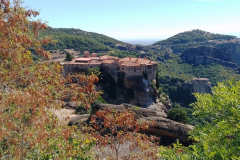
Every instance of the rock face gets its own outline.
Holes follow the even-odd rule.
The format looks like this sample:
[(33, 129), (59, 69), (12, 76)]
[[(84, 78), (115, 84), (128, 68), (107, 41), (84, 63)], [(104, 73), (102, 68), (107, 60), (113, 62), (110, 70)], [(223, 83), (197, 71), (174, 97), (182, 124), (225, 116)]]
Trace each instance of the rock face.
[(82, 115), (78, 115), (70, 119), (69, 123), (68, 124), (69, 126), (76, 125), (79, 127), (81, 127), (81, 125), (85, 124), (89, 117), (89, 114), (84, 114)]
[(228, 67), (233, 68), (237, 68), (238, 66), (232, 59), (232, 54), (230, 49), (228, 48), (217, 48), (209, 46), (199, 46), (195, 47), (191, 47), (189, 48), (184, 51), (183, 52), (180, 57), (188, 63), (192, 63), (196, 65), (203, 64), (201, 65), (206, 65), (211, 63), (215, 63)]
[(126, 88), (130, 88), (133, 89), (134, 95), (133, 99), (130, 102), (131, 104), (146, 108), (147, 107), (154, 103), (154, 89), (151, 87), (150, 86), (149, 82), (146, 80), (141, 76), (132, 76), (125, 79), (124, 83)]
[(236, 42), (224, 43), (216, 45), (217, 47), (224, 48), (229, 48), (231, 51), (231, 60), (236, 63), (240, 66), (240, 42), (238, 41)]
[(193, 78), (191, 81), (191, 83), (187, 82), (186, 81), (183, 85), (183, 89), (187, 89), (190, 90), (190, 93), (203, 93), (201, 94), (207, 93), (212, 94), (211, 86), (211, 82), (210, 84), (209, 79), (205, 78)]
[(117, 87), (117, 97), (114, 99), (109, 98), (109, 94), (108, 96), (106, 92), (103, 96), (103, 97), (108, 103), (115, 104), (129, 103), (130, 104), (145, 108), (149, 108), (159, 110), (165, 110), (166, 108), (163, 104), (158, 101), (158, 96), (159, 94), (156, 88), (151, 87), (150, 82), (146, 80), (143, 76), (130, 76), (126, 78), (119, 76), (118, 83), (122, 85)]
[(157, 122), (156, 126), (152, 127), (149, 127), (147, 131), (145, 131), (149, 134), (153, 134), (161, 137), (161, 138), (160, 142), (164, 145), (169, 145), (179, 139), (182, 143), (187, 144), (191, 143), (192, 142), (188, 141), (188, 136), (189, 138), (188, 132), (193, 129), (193, 126), (180, 123), (166, 118), (167, 116), (165, 112), (163, 111), (161, 112), (154, 110), (143, 108), (136, 107), (128, 104), (117, 105), (105, 104), (100, 104), (93, 107), (92, 111), (92, 115), (94, 115), (97, 111), (102, 110), (109, 108), (115, 110), (119, 112), (122, 112), (123, 110), (127, 110), (131, 111), (135, 113), (135, 117), (137, 120), (150, 122), (148, 121), (155, 121)]

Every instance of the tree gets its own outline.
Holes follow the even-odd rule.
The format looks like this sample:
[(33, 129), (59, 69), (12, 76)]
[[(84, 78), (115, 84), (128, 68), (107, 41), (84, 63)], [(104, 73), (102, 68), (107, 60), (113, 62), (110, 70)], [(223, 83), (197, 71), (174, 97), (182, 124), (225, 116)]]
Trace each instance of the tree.
[(167, 114), (167, 116), (168, 118), (178, 122), (184, 123), (188, 123), (188, 118), (186, 112), (186, 111), (181, 108), (173, 108), (169, 110)]
[[(0, 5), (0, 84), (0, 159), (49, 159), (88, 158), (92, 155), (86, 154), (94, 142), (90, 136), (84, 136), (78, 131), (74, 127), (60, 126), (56, 117), (52, 115), (52, 110), (58, 109), (62, 107), (64, 98), (69, 98), (74, 101), (80, 101), (85, 104), (84, 108), (89, 108), (90, 105), (99, 94), (95, 91), (93, 83), (99, 80), (95, 75), (88, 76), (77, 74), (67, 77), (61, 75), (62, 68), (59, 62), (49, 61), (50, 54), (43, 49), (42, 45), (46, 45), (53, 42), (48, 38), (38, 38), (39, 30), (47, 28), (47, 25), (39, 20), (37, 21), (32, 20), (32, 17), (36, 17), (39, 13), (30, 9), (28, 10), (22, 7), (20, 1), (1, 0)], [(30, 50), (33, 50), (40, 56), (44, 58), (35, 62), (33, 61)], [(79, 83), (72, 83), (73, 78), (79, 79)]]
[(208, 122), (203, 125), (199, 125), (195, 127), (193, 131), (190, 132), (191, 137), (190, 138), (196, 142), (198, 142), (186, 148), (179, 145), (180, 144), (175, 145), (173, 149), (161, 148), (159, 153), (159, 157), (166, 159), (211, 159), (215, 160), (230, 159), (240, 159), (240, 129), (239, 125), (240, 117), (240, 81), (236, 82), (233, 80), (221, 83), (218, 83), (218, 86), (212, 89), (213, 94), (195, 94), (197, 101), (193, 105), (195, 112), (194, 114), (203, 117), (210, 117), (213, 119), (209, 124)]
[(67, 51), (66, 58), (65, 60), (68, 61), (72, 61), (73, 60), (73, 56), (68, 52)]
[(239, 125), (240, 117), (240, 81), (236, 82), (233, 80), (221, 83), (218, 83), (218, 87), (213, 88), (213, 95), (209, 94), (205, 94), (203, 95), (199, 94), (195, 94), (197, 102), (193, 104), (194, 109), (197, 110), (193, 113), (201, 117), (212, 117), (212, 122), (204, 125), (197, 126), (191, 133), (193, 139), (200, 142), (199, 144), (195, 144), (193, 148), (197, 151), (198, 157), (203, 156), (209, 159), (240, 159), (240, 129)]
[[(135, 120), (134, 113), (126, 110), (121, 112), (109, 109), (104, 109), (106, 110), (97, 111), (95, 115), (91, 117), (91, 122), (94, 129), (90, 129), (92, 132), (92, 134), (97, 140), (96, 146), (100, 153), (104, 155), (108, 155), (112, 159), (125, 159), (123, 160), (132, 159), (157, 159), (156, 155), (157, 153), (157, 143), (155, 142), (157, 138), (153, 136), (147, 137), (149, 136), (139, 133), (145, 131), (150, 125), (154, 125), (154, 122), (150, 123), (146, 122), (141, 123)], [(103, 150), (103, 148), (108, 148), (107, 150)]]
[(159, 74), (157, 69), (156, 76), (156, 87), (158, 90), (160, 86), (159, 85)]

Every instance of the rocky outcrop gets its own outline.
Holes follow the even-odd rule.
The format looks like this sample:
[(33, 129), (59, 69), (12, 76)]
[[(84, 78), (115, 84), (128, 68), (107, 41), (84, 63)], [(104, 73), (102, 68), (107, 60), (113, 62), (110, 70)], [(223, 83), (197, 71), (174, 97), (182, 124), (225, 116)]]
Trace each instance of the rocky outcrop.
[[(167, 116), (165, 112), (161, 112), (154, 110), (144, 108), (140, 108), (132, 105), (126, 104), (118, 105), (104, 104), (100, 104), (93, 107), (92, 112), (91, 114), (94, 115), (97, 111), (102, 110), (109, 108), (115, 110), (119, 112), (122, 112), (123, 110), (127, 110), (131, 111), (135, 113), (135, 118), (140, 121), (144, 121), (148, 122), (152, 121), (156, 121), (156, 125), (153, 127), (149, 127), (147, 131), (145, 131), (149, 134), (153, 134), (161, 137), (161, 141), (165, 143), (172, 143), (176, 141), (176, 139), (178, 139), (183, 143), (187, 144), (190, 143), (187, 138), (189, 137), (188, 132), (192, 130), (193, 126), (180, 123), (166, 118)], [(169, 144), (164, 144), (167, 145), (171, 145)]]
[(240, 40), (236, 41), (224, 43), (217, 44), (216, 47), (223, 48), (229, 48), (227, 49), (231, 50), (231, 60), (239, 65), (240, 65), (240, 41), (238, 41)]
[(194, 78), (191, 80), (191, 84), (190, 82), (185, 82), (182, 87), (184, 88), (182, 89), (187, 89), (191, 92), (189, 93), (200, 93), (204, 94), (205, 93), (212, 94), (211, 83), (210, 84), (209, 79), (205, 78)]
[(92, 109), (91, 115), (95, 115), (97, 111), (106, 109), (110, 109), (109, 108), (116, 111), (121, 112), (125, 110), (131, 111), (135, 113), (135, 118), (138, 119), (146, 117), (150, 117), (154, 116), (161, 117), (167, 117), (167, 114), (163, 111), (159, 111), (143, 108), (128, 104), (124, 103), (120, 105), (105, 104), (101, 104), (95, 105)]
[(149, 82), (141, 76), (131, 76), (124, 80), (124, 86), (129, 89), (132, 89), (134, 93), (133, 97), (130, 101), (129, 103), (135, 105), (146, 108), (152, 105), (154, 105), (154, 101), (156, 104), (156, 102), (158, 95), (156, 89), (155, 89), (151, 87)]
[(69, 123), (67, 124), (70, 126), (75, 125), (79, 127), (81, 127), (84, 123), (85, 125), (89, 117), (89, 114), (84, 114), (82, 115), (78, 115), (70, 119)]
[(192, 63), (196, 65), (203, 64), (201, 65), (206, 65), (211, 63), (215, 63), (228, 67), (233, 68), (237, 68), (238, 66), (237, 64), (233, 62), (232, 57), (231, 50), (228, 48), (217, 48), (209, 46), (199, 46), (195, 47), (191, 47), (187, 49), (182, 53), (180, 57), (188, 63)]

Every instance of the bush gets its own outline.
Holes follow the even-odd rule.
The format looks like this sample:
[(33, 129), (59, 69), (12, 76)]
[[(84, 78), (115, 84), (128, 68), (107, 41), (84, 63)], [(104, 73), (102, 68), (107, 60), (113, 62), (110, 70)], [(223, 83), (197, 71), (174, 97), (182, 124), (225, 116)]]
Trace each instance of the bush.
[(91, 105), (92, 107), (98, 104), (106, 104), (106, 102), (100, 95)]
[(167, 114), (167, 117), (172, 120), (183, 123), (185, 123), (185, 124), (189, 122), (186, 112), (186, 111), (181, 108), (173, 108), (169, 110)]
[(156, 86), (154, 82), (152, 82), (154, 81), (150, 82), (150, 85), (152, 88), (156, 88)]

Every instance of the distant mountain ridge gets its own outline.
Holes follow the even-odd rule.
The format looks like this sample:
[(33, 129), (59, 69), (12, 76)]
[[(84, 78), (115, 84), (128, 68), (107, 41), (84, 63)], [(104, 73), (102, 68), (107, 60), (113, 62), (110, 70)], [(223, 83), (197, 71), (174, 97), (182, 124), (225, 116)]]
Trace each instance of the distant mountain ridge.
[(236, 36), (227, 35), (215, 34), (208, 32), (197, 29), (196, 30), (188, 31), (180, 33), (165, 40), (159, 41), (153, 44), (154, 45), (168, 45), (185, 44), (191, 42), (202, 42), (210, 40), (229, 40), (237, 38)]

